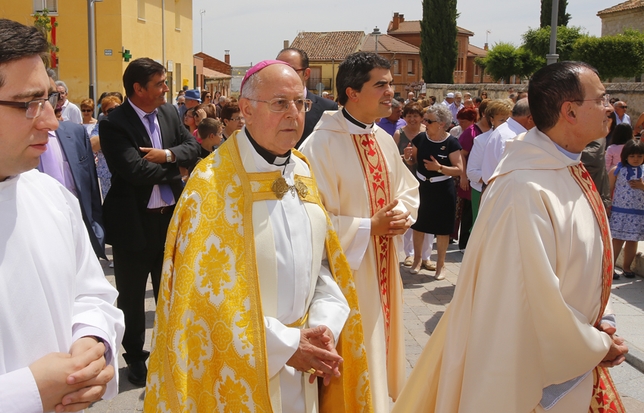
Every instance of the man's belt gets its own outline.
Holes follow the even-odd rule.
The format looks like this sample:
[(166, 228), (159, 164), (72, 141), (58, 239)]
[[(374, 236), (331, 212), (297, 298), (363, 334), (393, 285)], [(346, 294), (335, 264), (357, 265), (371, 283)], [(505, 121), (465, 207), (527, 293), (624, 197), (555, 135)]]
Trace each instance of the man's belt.
[(159, 214), (163, 215), (166, 214), (170, 214), (174, 211), (175, 205), (175, 204), (171, 205), (167, 205), (162, 207), (156, 208), (147, 208), (146, 211), (149, 214)]

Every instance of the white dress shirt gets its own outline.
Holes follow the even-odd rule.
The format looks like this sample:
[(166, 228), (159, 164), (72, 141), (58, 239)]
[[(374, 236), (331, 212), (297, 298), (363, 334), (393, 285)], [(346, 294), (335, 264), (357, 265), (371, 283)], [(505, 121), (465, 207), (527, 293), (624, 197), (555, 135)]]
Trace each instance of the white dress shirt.
[(482, 178), (484, 183), (487, 184), (500, 161), (505, 149), (505, 145), (507, 141), (513, 139), (518, 135), (527, 131), (524, 127), (512, 118), (509, 118), (507, 121), (495, 129), (490, 136), (484, 151), (481, 170), (482, 170)]

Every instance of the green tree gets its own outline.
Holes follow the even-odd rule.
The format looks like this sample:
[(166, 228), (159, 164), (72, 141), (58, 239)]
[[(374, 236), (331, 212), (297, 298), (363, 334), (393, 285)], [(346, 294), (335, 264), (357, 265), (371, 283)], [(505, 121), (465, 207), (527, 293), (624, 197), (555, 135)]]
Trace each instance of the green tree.
[[(540, 27), (543, 28), (551, 25), (552, 17), (552, 0), (541, 0), (541, 8), (540, 23)], [(567, 26), (570, 20), (571, 16), (570, 14), (566, 13), (567, 4), (567, 0), (559, 0), (558, 9), (558, 26)]]
[(49, 16), (49, 12), (46, 8), (39, 12), (35, 12), (33, 16), (34, 18), (34, 26), (39, 29), (45, 38), (48, 39), (49, 48), (50, 52), (58, 52), (60, 49), (49, 41), (50, 36), (49, 35), (53, 28), (58, 26), (57, 22), (52, 23), (51, 19)]
[(635, 31), (628, 31), (624, 34), (620, 34), (612, 36), (605, 36), (600, 38), (594, 37), (587, 37), (578, 39), (574, 46), (574, 50), (573, 59), (585, 62), (591, 65), (597, 69), (602, 80), (608, 80), (618, 77), (639, 77), (644, 71), (644, 35)]
[[(523, 47), (541, 62), (539, 68), (546, 66), (546, 60), (545, 56), (549, 53), (550, 45), (550, 26), (538, 29), (530, 29), (525, 33), (522, 36), (524, 42)], [(580, 27), (575, 27), (559, 26), (557, 34), (557, 44), (556, 48), (560, 61), (566, 61), (571, 60), (573, 55), (575, 43), (578, 39), (589, 36), (581, 31), (584, 29)]]
[(423, 18), (421, 22), (421, 38), (420, 55), (423, 67), (423, 80), (428, 83), (453, 83), (453, 72), (456, 66), (458, 52), (456, 39), (457, 33), (456, 21), (457, 15), (456, 6), (457, 0), (423, 0)]
[(508, 83), (513, 75), (519, 76), (523, 75), (522, 71), (523, 67), (523, 61), (525, 58), (519, 50), (513, 45), (509, 43), (497, 43), (488, 53), (487, 57), (482, 62), (485, 68), (486, 73), (490, 74), (495, 80), (503, 80)]

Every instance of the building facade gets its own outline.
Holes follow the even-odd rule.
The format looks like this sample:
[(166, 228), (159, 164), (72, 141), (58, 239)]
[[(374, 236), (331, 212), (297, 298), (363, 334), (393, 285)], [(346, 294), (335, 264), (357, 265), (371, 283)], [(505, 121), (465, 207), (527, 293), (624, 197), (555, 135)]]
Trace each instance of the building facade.
[(633, 29), (644, 33), (644, 0), (629, 0), (603, 10), (597, 13), (602, 22), (602, 27), (601, 36), (609, 36), (623, 33), (627, 29)]
[[(482, 49), (477, 47), (473, 48), (470, 47), (469, 39), (475, 33), (461, 27), (457, 27), (457, 35), (456, 39), (458, 46), (457, 60), (453, 76), (455, 84), (472, 83), (471, 80), (475, 83), (479, 83), (492, 80), (489, 76), (481, 78), (482, 69), (473, 63), (476, 57), (484, 57), (487, 52), (481, 53)], [(388, 24), (387, 34), (420, 48), (421, 42), (421, 20), (406, 21), (403, 14), (395, 12), (392, 19)]]
[[(123, 51), (129, 51), (132, 59), (148, 57), (163, 64), (168, 72), (169, 99), (184, 85), (193, 85), (192, 29), (192, 0), (110, 0), (95, 3), (97, 66), (97, 96), (106, 91), (119, 91), (123, 93), (122, 75), (129, 62), (124, 61)], [(69, 86), (69, 100), (77, 104), (89, 96), (89, 69), (87, 0), (33, 0), (29, 1), (5, 1), (0, 7), (0, 16), (25, 24), (32, 25), (34, 21), (34, 14), (47, 8), (50, 18), (58, 25), (52, 29), (51, 40), (59, 49), (53, 62), (59, 78)]]

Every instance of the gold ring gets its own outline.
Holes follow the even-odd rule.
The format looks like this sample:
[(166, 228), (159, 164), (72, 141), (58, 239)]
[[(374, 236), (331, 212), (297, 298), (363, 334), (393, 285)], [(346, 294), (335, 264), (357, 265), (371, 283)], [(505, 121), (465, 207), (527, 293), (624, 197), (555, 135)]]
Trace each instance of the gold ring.
[(310, 374), (314, 374), (316, 373), (316, 369), (314, 368), (310, 368), (310, 369), (306, 371), (306, 372)]

